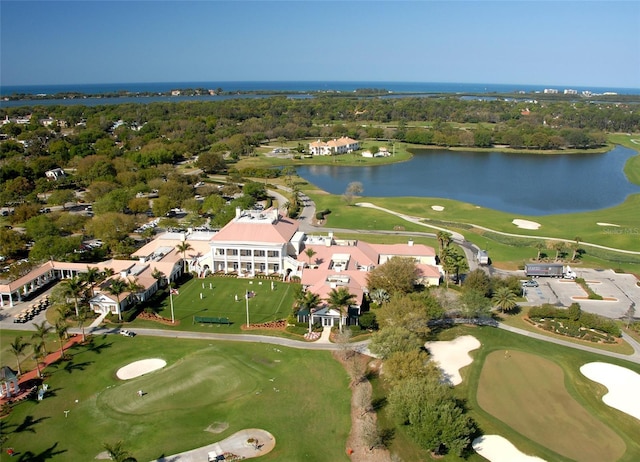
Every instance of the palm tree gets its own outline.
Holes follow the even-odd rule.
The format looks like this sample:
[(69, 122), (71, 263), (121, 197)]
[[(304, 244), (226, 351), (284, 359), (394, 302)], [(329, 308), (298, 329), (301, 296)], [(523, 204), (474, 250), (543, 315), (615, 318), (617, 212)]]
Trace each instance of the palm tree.
[(456, 247), (446, 247), (442, 256), (441, 263), (445, 272), (446, 286), (449, 287), (449, 275), (454, 272), (457, 285), (460, 281), (460, 273), (468, 268), (465, 257)]
[(162, 282), (166, 276), (163, 272), (154, 267), (154, 269), (151, 274), (152, 277), (157, 281), (158, 281), (158, 288), (159, 288), (163, 285)]
[(499, 287), (495, 292), (492, 298), (494, 305), (499, 308), (501, 312), (510, 311), (514, 309), (517, 305), (516, 296), (509, 287)]
[(35, 360), (37, 372), (37, 375), (39, 378), (42, 377), (40, 367), (40, 360), (42, 359), (43, 355), (42, 348), (42, 344), (35, 343), (30, 345), (32, 345), (32, 355), (34, 360)]
[(87, 272), (82, 274), (81, 279), (90, 284), (91, 296), (92, 298), (95, 294), (94, 291), (95, 283), (99, 280), (100, 276), (100, 270), (96, 267), (88, 267)]
[(51, 332), (52, 328), (48, 325), (46, 321), (42, 321), (40, 324), (36, 323), (32, 323), (35, 327), (35, 332), (33, 333), (31, 338), (35, 340), (35, 345), (37, 345), (39, 349), (43, 351), (45, 356), (48, 354), (45, 343), (45, 339), (47, 335)]
[(124, 280), (120, 278), (112, 280), (109, 286), (106, 290), (112, 295), (116, 296), (118, 305), (117, 308), (119, 321), (122, 321), (122, 312), (120, 304), (120, 295), (127, 290), (128, 283)]
[(182, 253), (184, 265), (184, 270), (185, 274), (187, 272), (187, 268), (186, 253), (187, 251), (192, 249), (192, 246), (186, 241), (185, 241), (175, 246), (177, 250)]
[(75, 311), (77, 317), (79, 313), (78, 303), (78, 299), (82, 291), (83, 284), (81, 279), (75, 276), (70, 279), (63, 281), (61, 285), (64, 288), (65, 294), (70, 296), (74, 299)]
[(123, 441), (119, 441), (113, 444), (107, 443), (103, 443), (103, 447), (107, 452), (112, 460), (116, 462), (135, 461), (130, 452), (124, 449)]
[(60, 358), (64, 357), (64, 340), (66, 340), (68, 336), (68, 327), (65, 321), (60, 319), (55, 323), (55, 331), (58, 337), (60, 344)]
[(565, 245), (564, 242), (560, 241), (558, 241), (553, 244), (553, 247), (556, 251), (555, 261), (558, 261), (560, 253), (565, 249)]
[(126, 290), (130, 292), (132, 294), (136, 294), (144, 289), (144, 286), (140, 284), (139, 283), (137, 278), (132, 278), (127, 281), (127, 283)]
[(540, 260), (541, 252), (545, 247), (545, 246), (544, 242), (540, 241), (537, 241), (534, 245), (534, 246), (537, 250), (537, 254), (536, 259), (538, 261)]
[(343, 316), (344, 318), (345, 311), (349, 306), (355, 302), (355, 296), (349, 292), (346, 287), (340, 287), (336, 289), (332, 289), (329, 294), (328, 301), (329, 305), (334, 308), (339, 310), (340, 314), (340, 330), (342, 333)]
[(83, 344), (86, 341), (84, 325), (87, 317), (87, 314), (85, 309), (81, 309), (78, 318), (77, 317), (78, 327), (82, 328), (81, 329), (82, 339)]
[(439, 244), (439, 255), (441, 259), (443, 256), (444, 249), (451, 243), (452, 239), (452, 234), (446, 231), (440, 230), (442, 231), (438, 231), (436, 236)]
[(574, 243), (571, 247), (573, 252), (571, 260), (574, 261), (576, 260), (576, 257), (579, 249), (579, 245), (582, 240), (581, 237), (577, 236), (575, 238), (574, 236), (575, 245)]
[(20, 358), (22, 354), (23, 354), (25, 350), (30, 344), (24, 341), (22, 336), (16, 336), (9, 346), (11, 352), (16, 356), (18, 375), (21, 375), (21, 363)]
[(308, 247), (304, 252), (306, 256), (307, 256), (309, 261), (309, 265), (311, 265), (311, 259), (314, 258), (312, 257), (318, 253), (313, 249), (314, 248)]
[(312, 327), (312, 313), (320, 302), (320, 298), (317, 294), (310, 291), (305, 291), (299, 302), (299, 309), (307, 309), (309, 313), (309, 333), (311, 333)]

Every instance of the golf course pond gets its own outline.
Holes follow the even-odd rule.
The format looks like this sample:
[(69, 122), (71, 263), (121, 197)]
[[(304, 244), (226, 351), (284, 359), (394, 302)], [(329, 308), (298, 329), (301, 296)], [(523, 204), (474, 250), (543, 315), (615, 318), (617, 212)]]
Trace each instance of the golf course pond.
[(413, 150), (414, 156), (410, 161), (376, 166), (351, 167), (345, 166), (296, 166), (297, 173), (307, 181), (330, 193), (339, 195), (344, 193), (348, 184), (356, 181), (361, 182), (364, 188), (363, 196), (374, 197), (438, 197), (452, 199), (514, 214), (534, 216), (591, 211), (618, 205), (630, 194), (640, 193), (640, 186), (630, 183), (622, 170), (627, 160), (637, 154), (634, 150), (619, 146), (605, 153), (548, 155), (438, 150)]

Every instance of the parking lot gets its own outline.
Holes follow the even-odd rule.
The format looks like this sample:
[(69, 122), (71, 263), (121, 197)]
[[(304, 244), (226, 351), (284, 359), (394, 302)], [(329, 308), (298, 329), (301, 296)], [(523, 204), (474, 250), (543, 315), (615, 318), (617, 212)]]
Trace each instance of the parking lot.
[(539, 287), (525, 287), (526, 297), (530, 305), (537, 305), (548, 303), (568, 307), (571, 303), (579, 302), (582, 310), (615, 319), (623, 318), (633, 302), (636, 308), (636, 317), (640, 317), (640, 288), (636, 284), (636, 279), (633, 275), (625, 274), (618, 274), (610, 270), (580, 269), (577, 277), (584, 278), (591, 289), (597, 294), (603, 297), (616, 299), (615, 301), (603, 300), (588, 300), (576, 299), (572, 297), (586, 297), (587, 295), (580, 285), (571, 280), (540, 277), (535, 280), (539, 283)]

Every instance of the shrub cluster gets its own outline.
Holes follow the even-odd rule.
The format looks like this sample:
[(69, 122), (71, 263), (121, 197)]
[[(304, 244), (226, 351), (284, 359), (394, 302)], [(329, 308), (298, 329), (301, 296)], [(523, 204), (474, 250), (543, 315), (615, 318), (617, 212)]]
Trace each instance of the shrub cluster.
[(316, 214), (316, 219), (319, 220), (324, 220), (325, 216), (331, 213), (332, 212), (328, 209), (323, 209), (325, 210), (319, 211)]
[(557, 320), (562, 320), (561, 324), (563, 332), (561, 333), (575, 337), (583, 337), (588, 334), (593, 336), (595, 333), (584, 329), (591, 329), (605, 333), (615, 337), (621, 337), (621, 331), (618, 325), (614, 321), (595, 314), (582, 312), (578, 304), (574, 303), (567, 309), (557, 308), (552, 305), (547, 304), (537, 307), (532, 307), (529, 311), (529, 318), (534, 321), (543, 323), (543, 328), (549, 327), (549, 331), (554, 324), (555, 326)]

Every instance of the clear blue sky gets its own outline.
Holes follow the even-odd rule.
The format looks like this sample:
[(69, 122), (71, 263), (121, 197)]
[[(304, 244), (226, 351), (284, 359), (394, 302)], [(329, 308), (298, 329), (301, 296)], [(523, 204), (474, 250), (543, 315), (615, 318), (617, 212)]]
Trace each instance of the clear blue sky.
[(494, 83), (640, 88), (640, 1), (415, 1), (284, 1), (212, 1), (48, 1), (44, 2), (4, 0), (0, 1), (0, 85), (187, 81), (192, 82), (285, 80), (290, 81), (388, 81)]

